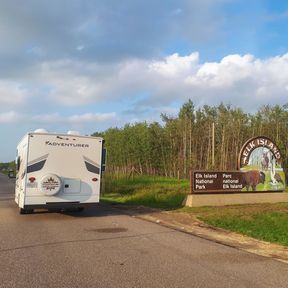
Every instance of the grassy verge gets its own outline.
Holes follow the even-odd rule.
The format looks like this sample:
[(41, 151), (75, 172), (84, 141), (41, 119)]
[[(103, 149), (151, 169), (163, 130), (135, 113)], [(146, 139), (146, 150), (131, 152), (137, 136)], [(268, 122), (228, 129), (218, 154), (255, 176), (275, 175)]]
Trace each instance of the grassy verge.
[(186, 208), (188, 207), (178, 210), (187, 213), (192, 213), (199, 219), (211, 225), (247, 235), (252, 237), (258, 239), (270, 242), (273, 242), (288, 246), (288, 203), (279, 203), (277, 204), (264, 204), (244, 205), (240, 205), (221, 207)]
[(105, 175), (105, 193), (101, 197), (101, 201), (106, 201), (127, 204), (142, 205), (150, 207), (166, 209), (171, 209), (180, 208), (185, 197), (189, 189), (189, 182), (185, 180), (178, 181), (177, 179), (162, 177), (156, 177), (138, 176), (133, 179), (122, 178), (116, 179)]
[(194, 208), (182, 207), (182, 203), (189, 189), (189, 182), (184, 180), (180, 181), (176, 179), (161, 177), (151, 177), (139, 176), (132, 179), (123, 178), (117, 179), (106, 176), (105, 183), (105, 194), (100, 198), (103, 201), (126, 204), (142, 205), (150, 207), (175, 210), (175, 212), (189, 213), (194, 215), (199, 219), (213, 226), (244, 234), (258, 239), (281, 244), (288, 246), (288, 203), (270, 204), (239, 205), (220, 207), (210, 207)]

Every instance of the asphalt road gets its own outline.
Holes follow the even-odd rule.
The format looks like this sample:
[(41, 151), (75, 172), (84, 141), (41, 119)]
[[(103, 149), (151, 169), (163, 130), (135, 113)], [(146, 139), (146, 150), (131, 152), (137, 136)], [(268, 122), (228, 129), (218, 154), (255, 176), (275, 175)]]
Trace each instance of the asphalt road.
[(17, 207), (14, 203), (14, 185), (13, 181), (0, 174), (0, 287), (30, 287), (126, 287), (214, 287), (254, 287), (288, 287), (288, 265), (266, 258), (244, 252), (164, 227), (126, 215), (112, 206), (102, 204), (96, 209), (87, 210), (81, 213), (55, 213), (41, 212), (25, 215), (19, 215)]

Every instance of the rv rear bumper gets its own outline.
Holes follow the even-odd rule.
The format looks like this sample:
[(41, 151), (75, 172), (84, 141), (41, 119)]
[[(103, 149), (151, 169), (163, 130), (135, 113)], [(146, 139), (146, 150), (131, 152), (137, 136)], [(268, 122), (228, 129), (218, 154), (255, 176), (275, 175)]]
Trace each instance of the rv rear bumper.
[(75, 202), (77, 201), (73, 202), (48, 202), (45, 204), (40, 204), (24, 205), (24, 209), (26, 210), (41, 209), (58, 209), (62, 210), (76, 208), (94, 208), (98, 206), (100, 202), (88, 203)]

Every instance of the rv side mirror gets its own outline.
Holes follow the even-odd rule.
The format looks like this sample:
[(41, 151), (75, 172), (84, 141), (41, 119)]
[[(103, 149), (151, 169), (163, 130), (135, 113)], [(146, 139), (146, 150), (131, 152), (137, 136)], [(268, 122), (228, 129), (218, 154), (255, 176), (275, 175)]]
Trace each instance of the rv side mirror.
[(18, 172), (20, 168), (20, 166), (21, 160), (19, 155), (16, 160), (16, 171)]
[(102, 156), (101, 171), (104, 172), (105, 172), (106, 166), (106, 148), (103, 148), (102, 152)]
[(9, 170), (8, 175), (9, 178), (15, 178), (16, 176), (14, 175), (16, 175), (15, 171), (11, 170)]

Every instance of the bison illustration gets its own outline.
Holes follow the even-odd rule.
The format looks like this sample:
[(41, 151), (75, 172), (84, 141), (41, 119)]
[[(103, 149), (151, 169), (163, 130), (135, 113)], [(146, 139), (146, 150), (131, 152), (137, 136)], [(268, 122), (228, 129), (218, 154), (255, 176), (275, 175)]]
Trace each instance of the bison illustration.
[(243, 173), (242, 183), (245, 188), (246, 186), (247, 191), (249, 191), (249, 188), (251, 185), (252, 191), (256, 191), (256, 186), (261, 183), (264, 184), (265, 182), (265, 173), (261, 171), (256, 170), (252, 170)]

